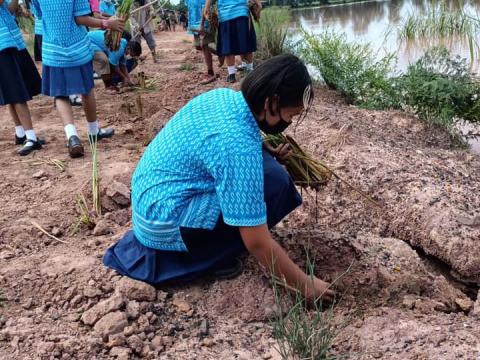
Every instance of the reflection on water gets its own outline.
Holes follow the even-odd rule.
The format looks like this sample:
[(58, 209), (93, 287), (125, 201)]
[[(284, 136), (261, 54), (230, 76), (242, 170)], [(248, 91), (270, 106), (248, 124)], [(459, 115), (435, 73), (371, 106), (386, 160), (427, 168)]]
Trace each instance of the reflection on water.
[[(381, 56), (387, 53), (395, 53), (398, 59), (397, 68), (401, 71), (406, 69), (410, 63), (415, 61), (424, 54), (425, 50), (434, 45), (444, 44), (454, 54), (470, 59), (470, 53), (468, 43), (460, 37), (454, 37), (442, 39), (430, 39), (407, 43), (403, 43), (398, 40), (397, 30), (410, 13), (425, 14), (432, 8), (432, 4), (440, 2), (433, 0), (392, 0), (388, 1), (376, 1), (306, 9), (292, 10), (292, 20), (291, 29), (293, 37), (297, 37), (294, 33), (302, 27), (310, 32), (319, 33), (327, 29), (345, 33), (347, 40), (371, 44), (373, 50)], [(459, 0), (445, 1), (452, 10), (457, 9), (462, 6), (467, 13), (478, 16), (480, 12), (480, 0), (463, 1), (461, 6)], [(480, 140), (469, 140), (474, 152), (480, 155)], [(477, 58), (472, 65), (475, 72), (480, 72), (480, 62)], [(480, 45), (480, 34), (476, 34), (476, 41)]]
[[(427, 44), (423, 41), (417, 42), (403, 43), (397, 39), (397, 29), (410, 13), (422, 14), (431, 9), (436, 0), (392, 0), (388, 1), (376, 1), (306, 9), (293, 10), (291, 29), (293, 31), (303, 28), (314, 33), (318, 33), (327, 29), (345, 33), (349, 41), (367, 42), (371, 44), (373, 49), (378, 51), (380, 55), (390, 52), (396, 52), (398, 59), (398, 69), (403, 70), (412, 62), (418, 59), (429, 46), (443, 44), (451, 49), (452, 53), (457, 54), (470, 59), (470, 53), (468, 44), (464, 39), (458, 38), (435, 40), (430, 39)], [(467, 13), (476, 14), (480, 12), (480, 0), (464, 1), (463, 7)], [(452, 10), (461, 6), (459, 1), (452, 0), (446, 2)], [(474, 65), (477, 69), (480, 62), (477, 60)]]

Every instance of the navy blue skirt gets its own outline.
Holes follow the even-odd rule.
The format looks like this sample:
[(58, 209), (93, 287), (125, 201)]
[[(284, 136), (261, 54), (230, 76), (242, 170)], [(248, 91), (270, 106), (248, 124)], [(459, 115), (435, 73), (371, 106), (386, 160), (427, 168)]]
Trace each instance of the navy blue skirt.
[(240, 55), (255, 52), (257, 49), (257, 45), (255, 29), (253, 23), (247, 15), (226, 21), (220, 23), (217, 38), (217, 51), (219, 56)]
[(52, 67), (45, 65), (43, 66), (42, 83), (42, 94), (54, 97), (59, 96), (66, 96), (79, 94), (86, 95), (94, 88), (93, 69), (93, 64), (91, 61), (83, 65), (65, 68), (59, 67)]
[(41, 79), (37, 69), (26, 49), (19, 51), (15, 48), (8, 48), (0, 51), (0, 105), (14, 104), (19, 103), (24, 103), (30, 100), (41, 92)]
[[(105, 265), (115, 270), (122, 275), (155, 285), (171, 280), (184, 281), (193, 279), (216, 267), (220, 264), (227, 263), (246, 252), (238, 227), (228, 226), (221, 217), (213, 230), (181, 228), (181, 235), (189, 252), (177, 252), (157, 250), (143, 246), (135, 237), (132, 231), (128, 231), (115, 245), (108, 249), (103, 259)], [(302, 200), (290, 177), (283, 167), (269, 154), (264, 150), (264, 192), (267, 209), (267, 219), (269, 228), (273, 227), (292, 211), (301, 204)]]

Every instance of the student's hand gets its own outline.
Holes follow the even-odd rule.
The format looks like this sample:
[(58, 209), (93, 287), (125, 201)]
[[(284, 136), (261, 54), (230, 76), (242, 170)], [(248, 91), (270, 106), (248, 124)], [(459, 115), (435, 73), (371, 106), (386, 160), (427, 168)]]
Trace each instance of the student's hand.
[(332, 302), (335, 296), (335, 292), (329, 288), (332, 285), (316, 277), (313, 277), (307, 286), (304, 293), (305, 297), (311, 301), (316, 301), (320, 299), (327, 302)]
[(293, 151), (291, 148), (290, 144), (286, 143), (278, 146), (279, 147), (274, 148), (274, 155), (279, 162), (283, 164), (287, 162)]
[(125, 22), (121, 19), (117, 19), (119, 18), (112, 17), (107, 20), (107, 28), (115, 31), (122, 32), (123, 32), (125, 24)]

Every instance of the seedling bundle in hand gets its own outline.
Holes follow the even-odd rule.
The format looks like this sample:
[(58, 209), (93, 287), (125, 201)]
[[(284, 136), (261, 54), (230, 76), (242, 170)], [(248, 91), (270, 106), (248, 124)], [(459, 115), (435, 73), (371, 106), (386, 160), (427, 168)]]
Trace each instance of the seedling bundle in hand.
[(277, 135), (267, 135), (265, 139), (269, 145), (275, 148), (283, 144), (289, 144), (291, 148), (292, 152), (286, 164), (286, 167), (288, 172), (296, 184), (302, 187), (318, 189), (322, 185), (327, 184), (333, 174), (328, 168), (315, 160), (309, 155), (303, 151), (293, 138), (287, 135), (279, 134)]
[[(111, 30), (108, 30), (107, 35), (107, 44), (108, 48), (112, 51), (116, 51), (119, 49), (122, 36), (122, 32), (115, 31)], [(116, 17), (126, 22), (129, 19), (131, 7), (132, 7), (134, 0), (123, 0), (121, 5), (117, 8)]]

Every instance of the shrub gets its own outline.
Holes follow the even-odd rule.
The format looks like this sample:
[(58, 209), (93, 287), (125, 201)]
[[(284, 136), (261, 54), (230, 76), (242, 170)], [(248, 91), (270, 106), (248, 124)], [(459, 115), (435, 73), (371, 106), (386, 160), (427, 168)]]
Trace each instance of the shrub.
[(289, 51), (289, 47), (287, 39), (287, 31), (290, 20), (289, 10), (285, 8), (271, 7), (262, 11), (260, 22), (254, 24), (257, 36), (257, 40), (258, 48), (256, 54), (256, 58), (263, 60), (285, 53)]
[(460, 140), (457, 124), (459, 118), (471, 122), (480, 122), (480, 83), (474, 77), (466, 59), (459, 57), (453, 57), (447, 49), (440, 47), (435, 47), (429, 50), (416, 62), (409, 66), (405, 74), (396, 75), (394, 64), (397, 58), (392, 54), (378, 60), (368, 44), (365, 45), (347, 42), (345, 35), (340, 35), (328, 32), (318, 35), (304, 33), (304, 41), (298, 52), (319, 72), (327, 86), (344, 94), (349, 102), (365, 108), (379, 109), (408, 108), (429, 124), (444, 127), (455, 139)]
[(480, 122), (480, 84), (474, 80), (466, 59), (457, 56), (453, 58), (447, 49), (439, 47), (435, 47), (426, 52), (424, 56), (415, 63), (409, 66), (406, 73), (394, 80), (401, 91), (403, 104), (412, 108), (421, 119), (433, 124), (447, 128), (453, 135), (456, 131), (455, 126), (456, 120), (460, 118), (472, 122)]
[(318, 71), (327, 86), (340, 92), (346, 96), (348, 102), (367, 108), (380, 109), (398, 107), (398, 101), (395, 96), (396, 92), (389, 77), (393, 72), (393, 65), (395, 58), (392, 54), (378, 60), (368, 44), (348, 43), (344, 34), (337, 34), (327, 31), (319, 35), (313, 35), (303, 31), (304, 41), (299, 48), (300, 55)]

